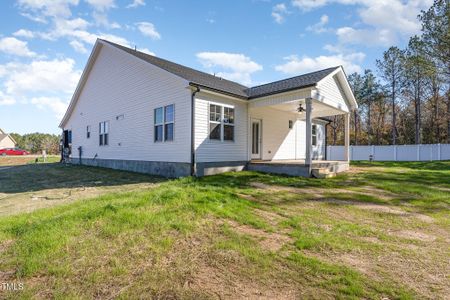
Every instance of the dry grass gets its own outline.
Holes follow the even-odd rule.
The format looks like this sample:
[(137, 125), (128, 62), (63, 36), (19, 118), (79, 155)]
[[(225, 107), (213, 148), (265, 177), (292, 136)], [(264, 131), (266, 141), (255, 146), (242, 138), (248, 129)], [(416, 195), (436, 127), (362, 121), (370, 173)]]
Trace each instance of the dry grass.
[[(5, 294), (7, 298), (45, 298), (110, 299), (116, 298), (201, 299), (333, 299), (337, 298), (402, 299), (417, 298), (444, 299), (450, 295), (449, 263), (450, 225), (449, 162), (428, 165), (402, 164), (355, 165), (351, 173), (323, 180), (266, 175), (252, 172), (231, 173), (199, 179), (188, 178), (164, 182), (157, 178), (124, 172), (75, 166), (43, 165), (18, 167), (15, 176), (3, 176), (0, 170), (0, 192), (17, 197), (38, 193), (52, 197), (72, 191), (72, 203), (39, 210), (32, 213), (0, 218), (0, 281), (19, 281), (25, 283), (25, 292)], [(73, 202), (84, 195), (75, 190), (84, 188), (97, 189), (95, 198)], [(45, 177), (23, 182), (23, 174), (34, 178), (38, 174)]]

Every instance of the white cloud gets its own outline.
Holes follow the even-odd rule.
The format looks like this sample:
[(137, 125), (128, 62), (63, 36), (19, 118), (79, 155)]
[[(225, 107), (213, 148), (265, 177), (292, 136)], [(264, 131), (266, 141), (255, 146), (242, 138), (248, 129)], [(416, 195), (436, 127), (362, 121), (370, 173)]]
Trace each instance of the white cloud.
[(17, 31), (12, 34), (17, 37), (30, 38), (34, 38), (34, 33), (32, 31), (24, 29), (21, 29)]
[(306, 11), (324, 6), (325, 5), (331, 1), (325, 0), (293, 0), (292, 3), (292, 5)]
[(369, 40), (371, 45), (380, 45), (384, 46), (394, 43), (399, 39), (406, 39), (420, 31), (420, 22), (418, 22), (417, 17), (421, 10), (427, 9), (432, 4), (432, 0), (414, 0), (410, 1), (396, 0), (379, 0), (375, 1), (371, 0), (293, 0), (292, 5), (297, 7), (303, 11), (307, 11), (331, 4), (350, 5), (354, 5), (358, 6), (358, 12), (362, 25), (357, 28), (345, 27), (339, 33), (340, 42), (366, 45)]
[(376, 46), (380, 45), (385, 46), (389, 46), (395, 43), (396, 39), (395, 33), (387, 29), (355, 29), (351, 27), (344, 27), (337, 29), (336, 33), (339, 41), (339, 42), (345, 44), (361, 44), (371, 46)]
[(0, 91), (0, 106), (5, 105), (12, 105), (16, 103), (16, 100), (13, 98), (4, 94), (4, 93)]
[(120, 24), (119, 24), (116, 22), (111, 22), (108, 20), (108, 16), (104, 13), (96, 12), (95, 11), (92, 15), (95, 21), (98, 26), (102, 26), (108, 29), (117, 29), (121, 28)]
[(306, 28), (307, 31), (312, 31), (316, 33), (323, 33), (329, 31), (329, 29), (324, 26), (327, 25), (329, 21), (329, 19), (328, 15), (324, 14), (325, 15), (322, 15), (319, 22)]
[(74, 69), (75, 63), (72, 59), (67, 58), (65, 59), (43, 60), (35, 60), (28, 64), (12, 62), (0, 66), (0, 77), (2, 77), (2, 86), (0, 86), (0, 105), (9, 105), (17, 103), (31, 104), (43, 109), (52, 111), (59, 119), (64, 113), (68, 103), (60, 99), (69, 99), (75, 88), (82, 71)]
[(69, 43), (75, 51), (84, 54), (88, 52), (89, 51), (85, 48), (84, 44), (76, 40), (73, 40)]
[(38, 107), (39, 109), (44, 110), (51, 109), (49, 110), (53, 111), (58, 119), (62, 119), (67, 109), (68, 105), (68, 103), (64, 101), (57, 97), (33, 97), (30, 102)]
[(31, 57), (36, 56), (36, 53), (28, 49), (27, 42), (19, 40), (13, 37), (6, 37), (1, 39), (0, 40), (0, 51), (10, 55), (20, 56), (27, 57)]
[(115, 2), (114, 0), (84, 0), (89, 4), (95, 9), (99, 11), (105, 11), (111, 8), (112, 8), (116, 7)]
[(271, 14), (275, 22), (279, 24), (283, 23), (285, 19), (285, 15), (289, 13), (285, 4), (283, 3), (279, 3), (272, 8), (272, 14)]
[(25, 95), (29, 92), (63, 93), (72, 94), (81, 74), (79, 70), (74, 70), (75, 63), (73, 59), (65, 58), (67, 59), (41, 60), (36, 60), (28, 64), (21, 64), (17, 63), (8, 65), (9, 71), (4, 82), (4, 86), (8, 95), (16, 96), (17, 95)]
[(141, 6), (145, 6), (146, 4), (144, 0), (134, 0), (133, 2), (126, 6), (126, 8), (135, 8)]
[(359, 64), (364, 60), (366, 54), (359, 52), (354, 53), (346, 54), (337, 54), (328, 56), (324, 55), (315, 57), (306, 56), (306, 55), (300, 58), (296, 55), (292, 55), (284, 58), (286, 63), (276, 66), (275, 68), (277, 71), (292, 75), (305, 73), (342, 65), (347, 73), (360, 72), (362, 69)]
[(140, 23), (136, 23), (137, 27), (142, 34), (151, 38), (155, 40), (157, 40), (161, 39), (161, 36), (159, 32), (158, 32), (153, 24), (148, 22), (138, 22)]
[(251, 84), (251, 74), (255, 72), (259, 71), (263, 69), (263, 67), (257, 63), (253, 61), (248, 57), (242, 54), (229, 53), (221, 52), (201, 52), (196, 55), (199, 60), (204, 67), (209, 69), (212, 71), (213, 68), (218, 67), (225, 71), (215, 72), (218, 76), (231, 80), (240, 82), (244, 84)]
[(19, 7), (23, 9), (27, 9), (35, 13), (32, 15), (27, 13), (25, 16), (30, 18), (34, 18), (34, 21), (41, 22), (45, 19), (39, 16), (34, 14), (43, 14), (44, 16), (57, 17), (67, 17), (71, 16), (71, 11), (70, 6), (75, 6), (79, 4), (79, 0), (18, 0)]

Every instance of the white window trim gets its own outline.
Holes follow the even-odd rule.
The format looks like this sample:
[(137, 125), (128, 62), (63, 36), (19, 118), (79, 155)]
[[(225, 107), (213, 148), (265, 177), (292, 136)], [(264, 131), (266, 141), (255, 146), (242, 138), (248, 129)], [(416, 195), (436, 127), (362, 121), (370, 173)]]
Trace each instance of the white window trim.
[[(311, 131), (311, 136), (312, 146), (317, 146), (318, 144), (318, 125), (316, 124), (312, 124)], [(315, 133), (313, 133), (313, 128), (315, 128)], [(315, 137), (316, 142), (314, 145), (314, 138)]]
[[(109, 136), (110, 128), (110, 124), (109, 120), (105, 120), (107, 121), (103, 121), (99, 122), (99, 143), (98, 142), (99, 147), (108, 147), (110, 144), (110, 134)], [(109, 143), (105, 144), (103, 139), (103, 145), (100, 145), (100, 136), (106, 134), (108, 135), (108, 142)], [(105, 125), (108, 124), (107, 128), (107, 132), (105, 129), (105, 132), (101, 133), (101, 129), (100, 131), (101, 125), (103, 122)]]
[[(235, 143), (236, 127), (235, 125), (236, 121), (236, 110), (234, 105), (232, 105), (221, 103), (209, 101), (208, 104), (208, 141), (211, 143)], [(210, 112), (211, 105), (215, 105), (220, 107), (220, 122), (216, 121), (211, 121), (210, 117), (211, 111)], [(210, 127), (211, 122), (213, 124), (219, 124), (220, 126), (220, 139), (211, 139), (210, 136), (210, 131), (211, 125)], [(234, 123), (225, 123), (224, 120), (224, 108), (230, 108), (234, 110)], [(224, 127), (225, 125), (229, 126), (233, 126), (233, 140), (225, 140), (224, 137)]]
[[(156, 107), (153, 111), (154, 114), (157, 109), (162, 108), (162, 123), (155, 123), (156, 119), (156, 115), (154, 115), (154, 119), (153, 131), (154, 137), (153, 139), (154, 143), (170, 143), (175, 141), (175, 104), (169, 104), (162, 106)], [(173, 136), (172, 140), (166, 140), (165, 133), (165, 125), (167, 125), (168, 124), (173, 124)], [(169, 106), (173, 106), (173, 121), (169, 122), (166, 122), (165, 117), (165, 108)], [(162, 139), (163, 140), (159, 141), (156, 140), (155, 129), (156, 126), (162, 126)]]

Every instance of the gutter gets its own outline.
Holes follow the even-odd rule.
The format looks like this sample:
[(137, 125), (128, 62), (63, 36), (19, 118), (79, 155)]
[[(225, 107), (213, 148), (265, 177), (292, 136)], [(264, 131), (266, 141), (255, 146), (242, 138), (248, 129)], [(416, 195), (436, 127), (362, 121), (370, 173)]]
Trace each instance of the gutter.
[(197, 85), (196, 90), (192, 91), (191, 98), (191, 171), (190, 169), (191, 176), (195, 176), (196, 175), (195, 164), (195, 115), (195, 96), (199, 91), (200, 93), (200, 89)]
[(218, 93), (223, 94), (237, 98), (243, 100), (248, 100), (248, 97), (228, 92), (213, 88), (209, 87), (199, 84), (192, 82), (190, 82), (189, 85), (198, 89), (200, 88)]

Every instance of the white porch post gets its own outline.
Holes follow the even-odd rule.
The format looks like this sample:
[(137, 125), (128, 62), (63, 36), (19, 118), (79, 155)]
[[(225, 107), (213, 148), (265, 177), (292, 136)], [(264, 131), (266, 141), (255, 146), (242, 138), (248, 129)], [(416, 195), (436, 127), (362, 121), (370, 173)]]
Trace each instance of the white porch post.
[(306, 105), (306, 154), (305, 163), (309, 170), (309, 174), (311, 174), (312, 156), (312, 104), (312, 100), (311, 98), (307, 98), (305, 99)]
[(344, 115), (344, 122), (345, 126), (344, 131), (344, 146), (345, 144), (344, 151), (344, 160), (349, 161), (350, 159), (349, 151), (350, 139), (350, 114), (348, 113)]

